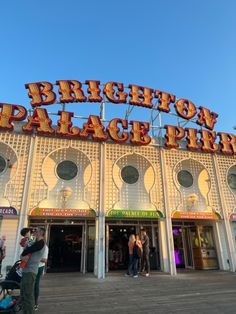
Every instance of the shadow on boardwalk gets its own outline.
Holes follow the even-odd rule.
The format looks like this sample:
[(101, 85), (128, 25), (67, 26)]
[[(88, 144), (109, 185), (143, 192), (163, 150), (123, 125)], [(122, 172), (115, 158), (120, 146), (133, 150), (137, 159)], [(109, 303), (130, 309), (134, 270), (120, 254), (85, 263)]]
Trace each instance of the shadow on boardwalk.
[(108, 274), (104, 280), (99, 280), (91, 274), (83, 275), (79, 273), (47, 274), (42, 278), (40, 308), (38, 313), (51, 314), (58, 314), (63, 313), (68, 314), (111, 313), (128, 314), (133, 313), (138, 314), (161, 313), (172, 314), (181, 313), (212, 313), (216, 314), (231, 313), (236, 313), (236, 274), (232, 273), (216, 271), (199, 271), (187, 272), (180, 272), (177, 276), (172, 276), (160, 273), (154, 273), (148, 278), (141, 276), (138, 278), (125, 277), (123, 273), (114, 273)]

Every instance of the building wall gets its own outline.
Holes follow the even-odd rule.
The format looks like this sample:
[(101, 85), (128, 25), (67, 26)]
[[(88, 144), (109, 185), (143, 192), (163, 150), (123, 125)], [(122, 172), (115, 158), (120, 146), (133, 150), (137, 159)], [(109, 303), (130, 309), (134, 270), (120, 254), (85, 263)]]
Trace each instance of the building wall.
[[(121, 145), (109, 143), (106, 146), (105, 182), (105, 208), (106, 212), (112, 209), (121, 209), (146, 210), (150, 209), (157, 210), (164, 212), (164, 205), (162, 201), (163, 197), (163, 189), (161, 181), (160, 156), (159, 150), (155, 147), (150, 146), (146, 147), (136, 147), (129, 145)], [(137, 183), (131, 185), (124, 182), (121, 177), (121, 169), (126, 166), (130, 165), (138, 169), (140, 178)]]
[[(210, 211), (214, 210), (222, 214), (217, 187), (214, 165), (211, 154), (205, 154), (187, 151), (175, 150), (165, 150), (164, 153), (167, 182), (168, 182), (168, 190), (167, 190), (171, 214), (172, 213), (177, 210), (184, 211)], [(192, 174), (194, 178), (192, 187), (188, 188), (185, 188), (180, 185), (177, 180), (177, 173), (182, 170), (187, 170)], [(196, 196), (194, 200), (194, 195)]]
[(223, 200), (224, 202), (227, 213), (229, 215), (234, 212), (236, 212), (236, 190), (232, 190), (229, 185), (228, 183), (227, 176), (228, 173), (232, 167), (236, 167), (236, 156), (217, 155), (217, 160), (219, 171), (219, 177), (220, 187), (221, 187), (224, 198)]
[[(232, 172), (235, 173), (236, 167), (236, 156), (231, 156), (217, 155), (216, 160), (217, 173), (217, 177), (221, 191), (221, 198), (222, 196), (221, 202), (223, 207), (225, 220), (230, 220), (232, 215), (236, 213), (236, 190), (231, 188), (229, 184), (229, 176)], [(236, 254), (236, 238), (235, 233), (236, 221), (230, 221), (230, 228), (229, 232), (228, 241), (226, 241), (224, 249), (226, 250), (228, 242), (232, 242), (233, 246), (231, 249), (233, 253), (232, 253), (235, 258)], [(229, 262), (229, 259), (226, 260)], [(226, 226), (227, 228), (227, 223)]]
[[(29, 196), (28, 203), (28, 214), (34, 207), (48, 207), (61, 208), (65, 207), (76, 208), (91, 208), (98, 212), (99, 194), (99, 143), (93, 142), (87, 142), (45, 137), (36, 137), (35, 141), (35, 145)], [(56, 172), (56, 168), (59, 163), (67, 159), (71, 160), (78, 165), (78, 174), (73, 180), (67, 181), (60, 179)], [(69, 187), (72, 191), (71, 195), (67, 199), (63, 199), (63, 188)]]
[(7, 168), (0, 176), (0, 206), (13, 206), (17, 211), (19, 216), (8, 218), (4, 216), (1, 222), (1, 228), (0, 235), (6, 235), (7, 239), (6, 243), (7, 247), (7, 253), (6, 257), (3, 261), (3, 270), (7, 265), (11, 265), (14, 263), (15, 255), (15, 250), (17, 238), (18, 227), (20, 216), (24, 211), (22, 205), (25, 183), (25, 179), (29, 155), (30, 140), (30, 136), (15, 133), (5, 132), (0, 132), (0, 153), (8, 162)]
[[(182, 150), (163, 150), (163, 164), (166, 183), (166, 190), (164, 190), (162, 176), (160, 148), (151, 145), (147, 146), (139, 146), (111, 143), (100, 143), (93, 141), (83, 141), (79, 140), (37, 136), (5, 132), (0, 132), (0, 153), (5, 159), (9, 159), (9, 164), (5, 172), (0, 175), (0, 206), (14, 206), (20, 215), (10, 219), (2, 218), (0, 234), (7, 234), (7, 256), (4, 261), (3, 268), (7, 265), (12, 264), (19, 255), (14, 253), (18, 247), (19, 231), (27, 222), (28, 216), (34, 208), (40, 207), (73, 208), (92, 208), (99, 216), (99, 211), (107, 214), (111, 209), (157, 210), (165, 215), (172, 215), (175, 211), (188, 212), (194, 211), (215, 212), (222, 218), (227, 217), (236, 210), (236, 192), (230, 188), (227, 179), (228, 172), (236, 165), (236, 156), (215, 155), (204, 153), (199, 153)], [(221, 263), (223, 269), (227, 269), (227, 265), (229, 257), (228, 239), (226, 235), (224, 220), (220, 220), (214, 227), (215, 236), (218, 240), (217, 249), (223, 257)], [(58, 164), (68, 159), (78, 165), (78, 173), (74, 179), (66, 182), (58, 177), (56, 170)], [(134, 184), (126, 184), (121, 178), (121, 171), (127, 164), (139, 169), (139, 181)], [(193, 185), (189, 188), (184, 188), (178, 183), (177, 176), (181, 170), (189, 171), (193, 176)], [(159, 229), (166, 233), (165, 220), (164, 218)], [(165, 262), (168, 256), (165, 246), (163, 248)], [(164, 204), (164, 192), (167, 196), (167, 205)], [(101, 162), (102, 148), (104, 153), (104, 162)], [(65, 189), (69, 188), (70, 194), (63, 194)], [(234, 236), (231, 231), (231, 236), (235, 246)], [(161, 239), (168, 239), (165, 233)]]

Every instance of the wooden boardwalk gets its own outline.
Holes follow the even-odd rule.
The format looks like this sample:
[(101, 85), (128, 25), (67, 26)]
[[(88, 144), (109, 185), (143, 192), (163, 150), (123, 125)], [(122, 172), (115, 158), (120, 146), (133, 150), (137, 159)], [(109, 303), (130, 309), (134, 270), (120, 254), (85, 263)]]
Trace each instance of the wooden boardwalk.
[(190, 272), (186, 271), (181, 273), (174, 277), (160, 273), (155, 273), (148, 277), (143, 277), (135, 278), (125, 277), (123, 273), (111, 273), (103, 280), (98, 280), (91, 274), (83, 275), (79, 273), (47, 274), (42, 278), (40, 306), (38, 313), (51, 314), (91, 314), (117, 314), (142, 314), (156, 313), (175, 314), (179, 313), (204, 314), (215, 313), (213, 314), (236, 313), (236, 274), (232, 273), (216, 271), (198, 271)]

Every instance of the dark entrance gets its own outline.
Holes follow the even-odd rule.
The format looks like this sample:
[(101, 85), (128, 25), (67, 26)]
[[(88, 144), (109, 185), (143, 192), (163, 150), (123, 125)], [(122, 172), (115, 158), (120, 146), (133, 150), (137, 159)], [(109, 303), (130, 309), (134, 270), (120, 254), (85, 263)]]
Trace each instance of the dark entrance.
[(116, 226), (114, 225), (109, 227), (109, 270), (118, 270), (127, 269), (128, 265), (129, 252), (128, 251), (128, 244), (129, 236), (136, 233), (136, 228), (133, 226)]
[(52, 272), (81, 271), (81, 263), (82, 241), (82, 226), (78, 225), (76, 226), (52, 225), (50, 228), (49, 254), (48, 267), (47, 272)]
[(151, 270), (155, 270), (159, 269), (160, 265), (159, 255), (158, 234), (158, 230), (157, 226), (133, 225), (115, 225), (109, 224), (109, 233), (108, 237), (109, 241), (107, 244), (107, 251), (108, 249), (107, 260), (108, 270), (112, 271), (117, 270), (126, 270), (128, 266), (129, 255), (128, 248), (128, 242), (130, 234), (140, 234), (141, 228), (145, 228), (149, 237), (150, 241), (150, 266)]

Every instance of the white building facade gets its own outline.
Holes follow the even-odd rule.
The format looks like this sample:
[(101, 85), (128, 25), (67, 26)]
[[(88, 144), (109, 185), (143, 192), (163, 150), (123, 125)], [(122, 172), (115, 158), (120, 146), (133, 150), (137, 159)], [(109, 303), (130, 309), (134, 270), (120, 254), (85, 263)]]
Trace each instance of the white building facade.
[(175, 275), (179, 268), (200, 269), (214, 269), (236, 271), (235, 239), (236, 235), (236, 157), (217, 153), (192, 152), (183, 148), (177, 149), (166, 149), (150, 144), (146, 146), (136, 146), (131, 144), (62, 138), (54, 136), (26, 135), (16, 125), (13, 132), (0, 131), (0, 207), (1, 211), (0, 230), (1, 235), (6, 235), (7, 254), (3, 262), (3, 271), (20, 257), (20, 230), (26, 226), (44, 225), (47, 231), (46, 240), (49, 246), (49, 258), (48, 271), (66, 271), (93, 272), (99, 278), (104, 278), (106, 272), (127, 269), (127, 240), (130, 233), (139, 233), (141, 228), (145, 228), (150, 238), (151, 249), (150, 253), (151, 271), (161, 271)]

